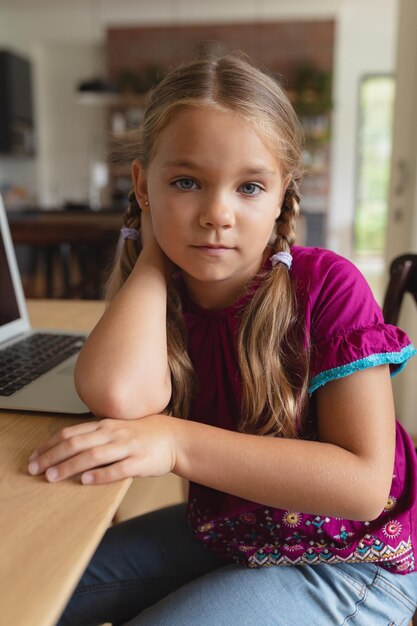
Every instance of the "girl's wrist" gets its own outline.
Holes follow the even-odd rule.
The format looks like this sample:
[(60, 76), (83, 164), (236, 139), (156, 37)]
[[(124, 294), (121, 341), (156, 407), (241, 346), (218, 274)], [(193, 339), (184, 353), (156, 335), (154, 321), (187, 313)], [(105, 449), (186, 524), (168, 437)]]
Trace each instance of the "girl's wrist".
[(174, 464), (171, 472), (187, 480), (192, 479), (192, 472), (191, 468), (192, 462), (191, 455), (189, 453), (193, 448), (193, 438), (198, 437), (201, 432), (201, 424), (184, 418), (171, 417), (171, 437), (174, 460)]
[(171, 472), (177, 475), (182, 476), (179, 472), (179, 468), (181, 465), (180, 459), (183, 452), (183, 443), (185, 434), (183, 428), (184, 424), (187, 420), (172, 416), (167, 416), (168, 420), (169, 420), (167, 426), (171, 443), (173, 462)]

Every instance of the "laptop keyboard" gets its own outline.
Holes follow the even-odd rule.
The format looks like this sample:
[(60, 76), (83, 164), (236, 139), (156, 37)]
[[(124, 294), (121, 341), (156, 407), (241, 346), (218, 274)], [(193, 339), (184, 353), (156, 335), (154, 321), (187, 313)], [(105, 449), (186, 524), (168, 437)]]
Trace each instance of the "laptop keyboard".
[(9, 396), (16, 392), (72, 355), (80, 350), (85, 340), (84, 336), (44, 333), (34, 333), (28, 337), (0, 351), (0, 396)]

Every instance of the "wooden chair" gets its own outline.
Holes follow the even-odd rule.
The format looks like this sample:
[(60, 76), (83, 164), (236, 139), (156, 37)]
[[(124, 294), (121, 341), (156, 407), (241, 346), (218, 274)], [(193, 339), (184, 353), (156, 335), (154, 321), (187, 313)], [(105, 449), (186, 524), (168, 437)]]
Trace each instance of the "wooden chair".
[(390, 280), (387, 288), (383, 305), (383, 312), (385, 321), (390, 324), (395, 324), (397, 323), (403, 298), (405, 293), (410, 293), (414, 298), (417, 306), (417, 254), (404, 254), (394, 259), (390, 266)]
[(102, 285), (115, 253), (123, 214), (117, 211), (85, 211), (36, 210), (8, 213), (11, 235), (15, 245), (28, 246), (36, 252), (36, 258), (45, 286), (42, 297), (76, 298), (95, 299), (102, 297)]
[[(390, 266), (390, 277), (383, 304), (383, 312), (384, 318), (387, 323), (395, 325), (398, 321), (402, 302), (405, 293), (410, 293), (413, 297), (417, 306), (417, 254), (404, 254), (394, 259)], [(417, 611), (409, 625), (410, 626), (417, 626)], [(415, 437), (414, 439), (415, 444), (417, 444)]]

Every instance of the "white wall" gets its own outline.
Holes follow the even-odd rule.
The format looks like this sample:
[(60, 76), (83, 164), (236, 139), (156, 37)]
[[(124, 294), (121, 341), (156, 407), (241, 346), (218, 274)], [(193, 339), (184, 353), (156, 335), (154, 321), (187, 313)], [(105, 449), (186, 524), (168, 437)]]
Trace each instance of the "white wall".
[(36, 137), (36, 157), (23, 159), (11, 158), (0, 158), (0, 184), (5, 183), (27, 187), (29, 191), (29, 201), (37, 200), (42, 206), (58, 206), (67, 200), (78, 201), (86, 201), (88, 196), (90, 163), (96, 152), (100, 141), (100, 152), (103, 153), (106, 112), (101, 108), (84, 107), (77, 103), (75, 95), (76, 86), (81, 79), (104, 74), (104, 53), (99, 43), (76, 42), (37, 42), (28, 53), (33, 63), (35, 91), (34, 102)]
[(44, 206), (57, 206), (66, 201), (81, 202), (88, 200), (90, 169), (93, 160), (97, 158), (102, 160), (105, 146), (104, 130), (106, 126), (106, 111), (101, 107), (89, 107), (81, 105), (77, 102), (75, 91), (80, 79), (104, 75), (104, 55), (100, 44), (63, 42), (39, 44), (36, 51), (37, 81), (38, 87), (37, 108), (38, 142), (39, 146), (38, 161), (39, 201)]
[(80, 78), (102, 72), (104, 64), (103, 52), (100, 42), (103, 38), (103, 25), (96, 22), (87, 2), (83, 0), (76, 0), (71, 3), (41, 1), (36, 3), (2, 0), (0, 8), (0, 47), (9, 49), (29, 57), (32, 62), (34, 85), (34, 106), (37, 150), (36, 159), (17, 159), (0, 157), (0, 185), (6, 183), (27, 187), (30, 198), (48, 206), (54, 206), (66, 200), (86, 200), (88, 196), (88, 179), (89, 153), (98, 126), (105, 127), (101, 122), (104, 112), (88, 111), (75, 103), (74, 88)]
[[(196, 0), (117, 0), (73, 0), (69, 3), (65, 0), (19, 0), (0, 0), (0, 41), (8, 41), (20, 48), (27, 46), (27, 42), (39, 38), (43, 40), (75, 40), (102, 41), (104, 30), (108, 25), (156, 24), (161, 23), (177, 24), (207, 22), (234, 22), (276, 19), (324, 19), (336, 15), (339, 6), (346, 0), (269, 0), (212, 0), (208, 1)], [(359, 5), (361, 0), (355, 0)]]

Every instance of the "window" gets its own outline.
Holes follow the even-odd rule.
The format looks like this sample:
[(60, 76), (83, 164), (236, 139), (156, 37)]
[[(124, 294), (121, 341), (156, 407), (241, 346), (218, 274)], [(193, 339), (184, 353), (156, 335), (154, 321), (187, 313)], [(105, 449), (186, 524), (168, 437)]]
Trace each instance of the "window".
[(361, 82), (359, 92), (359, 117), (357, 151), (357, 175), (356, 198), (354, 232), (354, 255), (371, 257), (383, 255), (385, 246), (386, 229), (388, 208), (388, 199), (392, 137), (393, 110), (395, 90), (395, 82), (393, 76), (387, 75), (366, 76)]

